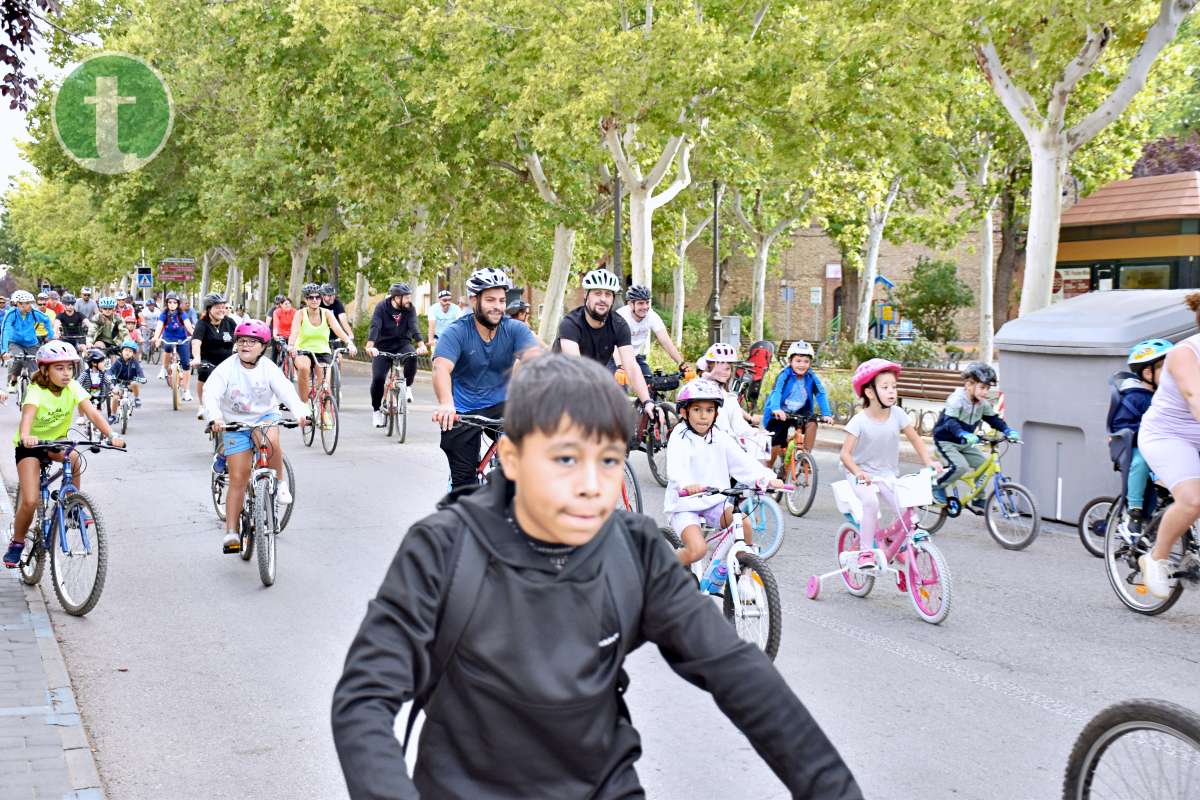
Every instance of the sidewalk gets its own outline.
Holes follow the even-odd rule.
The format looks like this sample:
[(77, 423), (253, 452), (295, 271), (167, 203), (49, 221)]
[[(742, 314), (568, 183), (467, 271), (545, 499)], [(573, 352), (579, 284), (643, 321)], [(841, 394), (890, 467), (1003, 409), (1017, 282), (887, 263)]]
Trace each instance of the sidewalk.
[[(17, 570), (0, 570), (0, 798), (7, 800), (105, 800), (99, 776), (63, 659), (40, 588), (22, 585)], [(7, 490), (0, 493), (0, 524), (7, 527), (12, 518), (12, 504)], [(9, 465), (2, 470), (6, 486), (14, 469)], [(50, 580), (48, 565), (43, 580)]]

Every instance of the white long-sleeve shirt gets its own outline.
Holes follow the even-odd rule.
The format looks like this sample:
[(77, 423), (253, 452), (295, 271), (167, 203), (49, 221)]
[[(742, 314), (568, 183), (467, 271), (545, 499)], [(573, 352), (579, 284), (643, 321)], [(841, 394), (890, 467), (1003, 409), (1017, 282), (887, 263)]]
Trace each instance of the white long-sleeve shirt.
[(268, 357), (261, 358), (253, 368), (246, 368), (236, 353), (220, 363), (210, 374), (205, 384), (204, 405), (207, 418), (251, 425), (276, 408), (278, 402), (283, 402), (297, 418), (308, 413), (307, 406), (301, 400), (297, 392), (278, 367)]
[(744, 418), (737, 393), (726, 392), (724, 401), (719, 410), (715, 423), (715, 427), (728, 433), (735, 438), (753, 434), (756, 429)]
[(775, 478), (774, 473), (746, 453), (730, 435), (714, 427), (704, 438), (697, 435), (682, 422), (672, 431), (667, 448), (667, 469), (669, 478), (664, 501), (664, 512), (703, 510), (714, 505), (716, 501), (713, 496), (703, 495), (679, 497), (679, 488), (696, 485), (719, 488), (727, 488), (731, 478), (741, 483), (752, 484), (761, 479), (768, 480)]

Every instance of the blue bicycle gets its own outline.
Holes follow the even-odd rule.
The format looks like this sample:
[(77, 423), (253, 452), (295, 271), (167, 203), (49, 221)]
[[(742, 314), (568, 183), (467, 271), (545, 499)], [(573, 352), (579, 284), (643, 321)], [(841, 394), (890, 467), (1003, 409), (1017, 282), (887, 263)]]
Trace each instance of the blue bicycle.
[[(65, 611), (73, 616), (84, 616), (96, 606), (104, 587), (108, 557), (106, 535), (102, 518), (90, 496), (74, 487), (70, 454), (83, 446), (96, 453), (103, 449), (126, 451), (102, 441), (62, 441), (41, 442), (36, 449), (59, 450), (65, 455), (61, 465), (47, 459), (41, 462), (39, 505), (27, 538), (31, 540), (20, 563), (20, 575), (23, 582), (35, 586), (42, 578), (47, 552), (50, 557), (52, 581), (56, 596)], [(58, 489), (50, 488), (61, 479)], [(52, 465), (59, 467), (52, 472)], [(84, 465), (81, 459), (80, 473)]]

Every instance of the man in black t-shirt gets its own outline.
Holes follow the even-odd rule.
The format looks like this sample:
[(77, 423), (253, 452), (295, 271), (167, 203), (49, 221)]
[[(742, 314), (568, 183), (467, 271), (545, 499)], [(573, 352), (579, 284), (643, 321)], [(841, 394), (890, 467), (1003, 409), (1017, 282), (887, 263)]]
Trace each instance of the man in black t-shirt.
[[(344, 330), (350, 332), (352, 328), (348, 319), (344, 305), (337, 297), (337, 289), (333, 284), (327, 283), (320, 286), (321, 300), (321, 307), (331, 311)], [(330, 337), (331, 347), (343, 347), (343, 344), (331, 330)]]
[(585, 293), (584, 304), (565, 315), (560, 324), (553, 351), (592, 359), (606, 367), (611, 361), (623, 367), (645, 414), (652, 414), (654, 406), (631, 343), (631, 332), (629, 326), (621, 316), (613, 313), (616, 295), (620, 290), (620, 279), (613, 273), (604, 269), (596, 269), (586, 274), (582, 282)]

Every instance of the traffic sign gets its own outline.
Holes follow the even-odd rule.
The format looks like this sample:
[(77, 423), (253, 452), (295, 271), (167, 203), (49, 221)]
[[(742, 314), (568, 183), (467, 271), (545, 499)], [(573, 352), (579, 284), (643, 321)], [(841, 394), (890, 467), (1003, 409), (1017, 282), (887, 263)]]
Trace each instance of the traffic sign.
[(159, 261), (157, 274), (160, 280), (166, 282), (186, 282), (194, 279), (195, 258), (179, 257), (181, 258), (167, 258)]
[(137, 276), (137, 288), (153, 288), (153, 276), (150, 272), (144, 273), (139, 272)]

